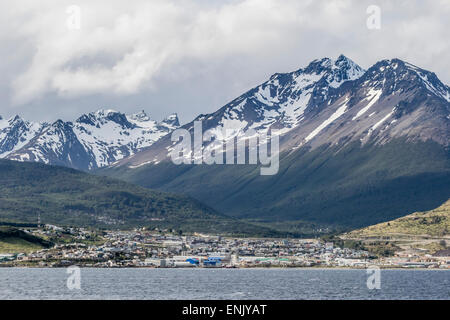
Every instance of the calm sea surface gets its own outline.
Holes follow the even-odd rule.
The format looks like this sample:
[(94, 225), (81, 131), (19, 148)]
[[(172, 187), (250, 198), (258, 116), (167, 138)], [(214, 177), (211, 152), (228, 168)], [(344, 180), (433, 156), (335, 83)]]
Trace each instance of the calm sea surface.
[(319, 269), (80, 269), (81, 289), (68, 289), (67, 280), (70, 275), (65, 269), (0, 268), (0, 299), (450, 299), (450, 271), (442, 270), (381, 270), (381, 289), (368, 290), (366, 282), (368, 275), (365, 270)]

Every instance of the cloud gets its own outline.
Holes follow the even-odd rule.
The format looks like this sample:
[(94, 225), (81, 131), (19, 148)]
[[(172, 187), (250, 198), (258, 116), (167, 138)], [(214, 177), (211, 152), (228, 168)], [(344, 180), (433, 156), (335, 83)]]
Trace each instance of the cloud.
[[(312, 59), (344, 53), (366, 68), (379, 59), (397, 57), (436, 72), (447, 83), (450, 79), (449, 44), (448, 40), (450, 1), (372, 1), (350, 0), (321, 1), (315, 0), (232, 0), (226, 1), (186, 0), (152, 0), (114, 1), (110, 0), (42, 1), (22, 0), (0, 5), (2, 24), (0, 28), (0, 42), (9, 52), (0, 51), (0, 70), (6, 73), (1, 86), (7, 86), (12, 105), (21, 106), (39, 103), (44, 107), (48, 96), (58, 97), (61, 103), (91, 96), (109, 96), (105, 101), (123, 101), (125, 97), (154, 96), (156, 101), (164, 103), (164, 94), (169, 95), (166, 100), (173, 104), (184, 100), (182, 96), (174, 100), (173, 95), (185, 95), (191, 87), (194, 96), (209, 94), (212, 99), (198, 99), (201, 105), (192, 106), (196, 101), (191, 97), (182, 105), (171, 105), (175, 109), (191, 108), (187, 114), (214, 107), (205, 104), (221, 103), (263, 80), (271, 73), (291, 71), (302, 66)], [(381, 9), (382, 26), (380, 30), (368, 30), (366, 26), (366, 7), (373, 4), (379, 5)], [(80, 29), (68, 29), (68, 20), (74, 16), (65, 11), (71, 4), (81, 9)], [(204, 90), (219, 90), (205, 94)], [(103, 100), (92, 99), (93, 104)]]

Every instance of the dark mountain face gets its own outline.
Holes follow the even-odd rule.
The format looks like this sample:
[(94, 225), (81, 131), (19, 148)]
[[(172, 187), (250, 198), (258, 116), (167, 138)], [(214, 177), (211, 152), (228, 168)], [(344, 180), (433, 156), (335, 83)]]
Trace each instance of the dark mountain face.
[(225, 213), (236, 217), (255, 219), (266, 221), (299, 221), (350, 228), (364, 226), (402, 216), (409, 213), (436, 207), (448, 199), (450, 182), (449, 153), (435, 142), (420, 142), (410, 143), (405, 140), (394, 140), (384, 144), (366, 144), (362, 146), (356, 142), (343, 146), (332, 146), (324, 145), (311, 150), (303, 148), (281, 154), (279, 172), (272, 176), (261, 176), (258, 165), (175, 165), (168, 161), (152, 165), (145, 165), (132, 169), (124, 167), (110, 168), (106, 173), (142, 186), (189, 195)]
[[(266, 82), (250, 90), (212, 114), (200, 115), (196, 120), (202, 121), (204, 131), (210, 129), (231, 129), (233, 133), (224, 139), (243, 139), (243, 132), (249, 129), (264, 133), (270, 130), (280, 136), (280, 168), (277, 175), (260, 177), (258, 165), (174, 165), (168, 156), (168, 151), (175, 146), (168, 134), (147, 149), (121, 161), (105, 172), (145, 186), (188, 194), (222, 211), (236, 216), (269, 220), (300, 220), (348, 226), (363, 226), (438, 206), (450, 197), (449, 154), (450, 89), (432, 73), (397, 59), (380, 61), (365, 71), (343, 55), (335, 61), (327, 58), (313, 61), (306, 67), (291, 73), (274, 75)], [(193, 132), (193, 122), (182, 127)], [(214, 142), (204, 144), (205, 148), (214, 147)]]

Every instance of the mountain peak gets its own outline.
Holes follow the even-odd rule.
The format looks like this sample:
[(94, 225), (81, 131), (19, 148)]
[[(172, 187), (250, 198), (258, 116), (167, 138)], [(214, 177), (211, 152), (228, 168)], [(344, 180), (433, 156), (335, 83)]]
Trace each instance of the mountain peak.
[(334, 62), (334, 66), (337, 68), (348, 70), (353, 69), (360, 71), (363, 73), (365, 70), (363, 69), (351, 59), (341, 54)]
[(64, 122), (63, 120), (59, 119), (57, 119), (57, 120), (53, 122), (52, 126), (54, 127), (61, 128), (65, 128), (68, 124), (72, 124), (69, 122)]
[(127, 115), (127, 118), (132, 119), (132, 120), (140, 122), (148, 121), (152, 120), (150, 118), (144, 110), (140, 110), (142, 111), (129, 115)]
[(22, 124), (26, 122), (23, 118), (18, 115), (15, 115), (11, 117), (7, 120), (9, 124)]
[[(372, 81), (377, 81), (379, 86), (391, 83), (394, 86), (390, 89), (394, 90), (402, 81), (407, 87), (420, 87), (432, 93), (438, 97), (450, 102), (450, 88), (439, 80), (435, 73), (426, 70), (407, 62), (397, 58), (392, 59), (385, 59), (378, 62), (369, 69), (367, 73)], [(388, 94), (390, 94), (391, 90), (389, 90)]]
[(450, 102), (450, 87), (441, 82), (435, 73), (418, 67), (414, 65), (407, 62), (404, 62), (405, 67), (417, 74), (420, 79), (426, 88), (433, 93), (441, 98), (442, 98), (448, 102)]
[(313, 73), (314, 72), (318, 74), (319, 73), (325, 69), (332, 68), (330, 67), (334, 64), (333, 63), (332, 59), (326, 57), (323, 58), (314, 60), (309, 63), (306, 68), (302, 68), (297, 71), (301, 71), (309, 73)]
[(172, 113), (164, 119), (161, 123), (164, 124), (174, 127), (180, 127), (179, 120), (177, 113)]
[(343, 54), (340, 54), (337, 59), (336, 61), (351, 61), (351, 59), (350, 59)]
[(121, 113), (113, 109), (102, 109), (104, 108), (100, 109), (94, 112), (94, 114), (98, 115), (99, 116), (109, 116), (107, 115), (112, 114)]
[(347, 57), (342, 54), (335, 60), (326, 57), (312, 61), (305, 69), (300, 69), (295, 73), (299, 75), (304, 73), (309, 74), (313, 74), (322, 76), (331, 87), (336, 88), (340, 86), (343, 82), (357, 79), (362, 76), (366, 71), (358, 65), (353, 61)]

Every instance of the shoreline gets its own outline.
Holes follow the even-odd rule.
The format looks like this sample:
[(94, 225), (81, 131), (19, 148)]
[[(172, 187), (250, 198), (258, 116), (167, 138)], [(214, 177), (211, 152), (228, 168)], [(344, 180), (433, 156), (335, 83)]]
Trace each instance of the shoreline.
[[(200, 270), (198, 269), (207, 270), (265, 270), (291, 270), (293, 269), (298, 270), (302, 269), (303, 270), (366, 270), (369, 268), (357, 267), (359, 268), (345, 267), (328, 267), (324, 266), (312, 267), (247, 267), (225, 268), (221, 267), (215, 268), (193, 267), (172, 267), (168, 268), (152, 267), (105, 267), (79, 266), (75, 264), (65, 267), (61, 266), (55, 267), (51, 267), (45, 266), (41, 267), (37, 266), (0, 266), (0, 270), (4, 268), (7, 269), (66, 269), (69, 267), (77, 266), (81, 269), (139, 269), (145, 269), (172, 270), (176, 269), (180, 270)], [(431, 268), (409, 267), (391, 267), (376, 266), (383, 270), (413, 270), (432, 271), (436, 270), (441, 271), (450, 271), (450, 268)]]

